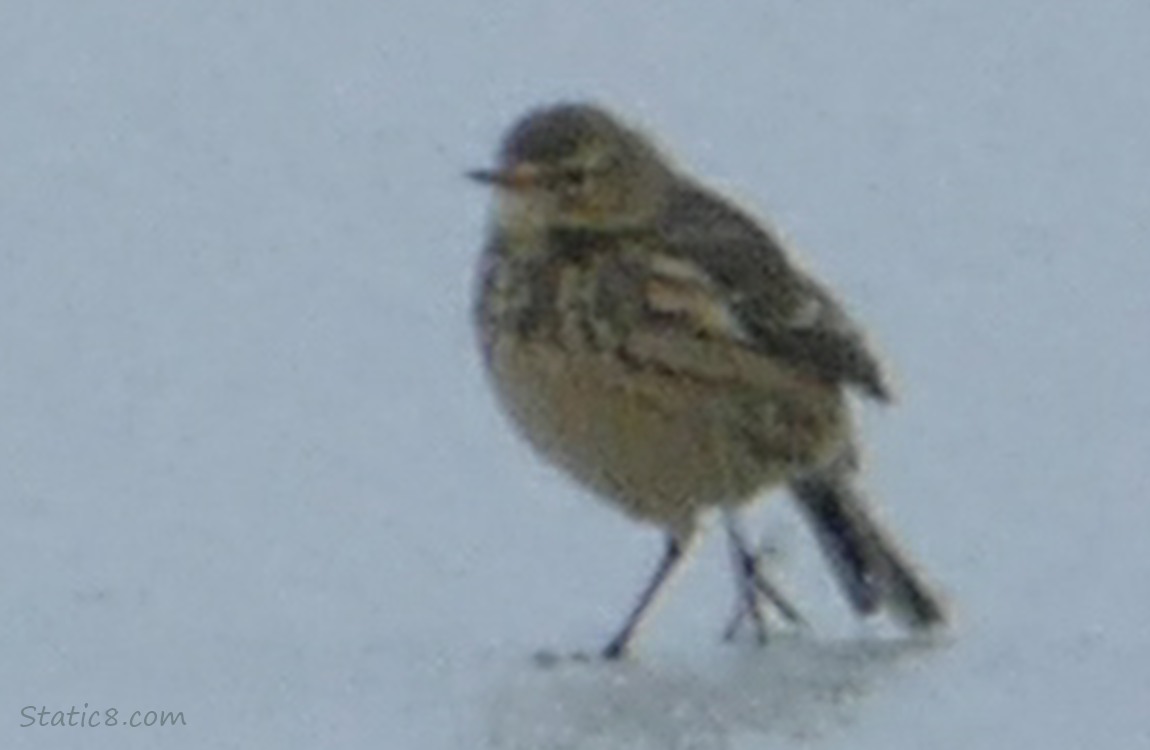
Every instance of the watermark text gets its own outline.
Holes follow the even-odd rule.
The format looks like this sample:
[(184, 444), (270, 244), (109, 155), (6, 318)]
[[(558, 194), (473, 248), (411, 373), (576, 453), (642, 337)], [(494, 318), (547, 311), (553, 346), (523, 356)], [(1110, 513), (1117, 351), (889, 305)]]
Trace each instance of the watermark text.
[(29, 705), (21, 708), (21, 728), (42, 727), (74, 727), (79, 728), (118, 727), (141, 728), (187, 726), (183, 711), (147, 710), (121, 710), (114, 707), (90, 708), (88, 703), (84, 703), (81, 709), (73, 705), (67, 710), (55, 709), (44, 706)]

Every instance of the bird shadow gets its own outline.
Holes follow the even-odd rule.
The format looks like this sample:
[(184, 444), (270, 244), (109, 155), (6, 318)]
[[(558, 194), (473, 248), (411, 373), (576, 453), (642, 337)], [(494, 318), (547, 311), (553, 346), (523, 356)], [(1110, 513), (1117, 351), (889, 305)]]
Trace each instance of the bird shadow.
[(787, 746), (806, 740), (815, 740), (850, 725), (878, 684), (898, 673), (900, 667), (930, 651), (933, 643), (919, 640), (881, 641), (821, 641), (796, 636), (774, 639), (766, 649), (751, 651), (737, 647), (703, 663), (654, 661), (559, 661), (547, 666), (527, 666), (509, 675), (494, 693), (488, 709), (489, 746), (503, 750), (573, 750), (585, 748), (658, 748), (662, 750), (727, 750), (739, 737), (774, 737)]

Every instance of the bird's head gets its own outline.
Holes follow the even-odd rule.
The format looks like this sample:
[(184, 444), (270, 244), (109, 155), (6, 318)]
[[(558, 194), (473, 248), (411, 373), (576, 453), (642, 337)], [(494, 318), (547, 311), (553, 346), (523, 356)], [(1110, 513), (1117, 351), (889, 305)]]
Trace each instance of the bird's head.
[(642, 226), (653, 221), (659, 211), (672, 178), (670, 168), (653, 146), (642, 136), (594, 106), (564, 104), (531, 112), (518, 122), (505, 137), (495, 169), (470, 171), (469, 177), (495, 187), (499, 194), (497, 220), (503, 229), (513, 232), (560, 228), (594, 230), (611, 230)]

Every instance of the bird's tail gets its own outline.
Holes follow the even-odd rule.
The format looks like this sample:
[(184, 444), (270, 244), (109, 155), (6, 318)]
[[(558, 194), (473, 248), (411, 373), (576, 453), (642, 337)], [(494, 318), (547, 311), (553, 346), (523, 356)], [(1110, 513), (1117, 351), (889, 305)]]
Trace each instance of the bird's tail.
[(867, 506), (865, 499), (855, 490), (850, 472), (828, 471), (792, 481), (791, 488), (837, 578), (844, 593), (856, 611), (865, 616), (884, 608), (905, 626), (915, 629), (929, 629), (946, 623), (947, 613), (943, 601), (930, 587)]

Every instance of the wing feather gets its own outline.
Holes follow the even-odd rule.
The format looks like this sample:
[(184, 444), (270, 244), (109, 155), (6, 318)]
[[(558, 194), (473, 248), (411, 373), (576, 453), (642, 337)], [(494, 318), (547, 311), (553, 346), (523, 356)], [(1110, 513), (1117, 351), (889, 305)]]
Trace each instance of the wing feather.
[(698, 335), (719, 337), (734, 341), (742, 347), (829, 382), (853, 385), (877, 400), (890, 401), (891, 391), (879, 360), (860, 329), (825, 288), (791, 262), (780, 242), (748, 217), (701, 188), (691, 187), (674, 196), (659, 229), (661, 240), (657, 257), (649, 264), (650, 278), (646, 286), (646, 302), (652, 310), (670, 313)]

